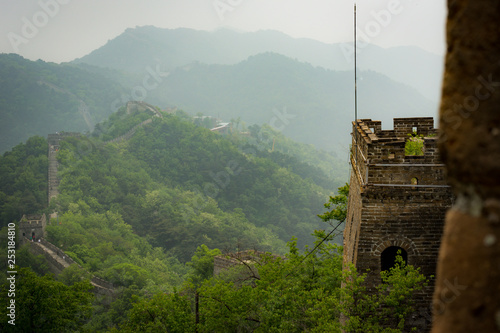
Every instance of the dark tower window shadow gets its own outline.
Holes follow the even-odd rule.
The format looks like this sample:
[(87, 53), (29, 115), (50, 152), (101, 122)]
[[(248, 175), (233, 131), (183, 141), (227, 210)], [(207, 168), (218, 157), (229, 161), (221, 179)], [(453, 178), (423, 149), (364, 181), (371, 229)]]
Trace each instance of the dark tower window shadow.
[(387, 248), (381, 253), (381, 271), (391, 270), (389, 269), (396, 266), (396, 256), (398, 255), (398, 251), (401, 251), (400, 254), (406, 264), (408, 258), (407, 251), (400, 247), (396, 246), (392, 246)]

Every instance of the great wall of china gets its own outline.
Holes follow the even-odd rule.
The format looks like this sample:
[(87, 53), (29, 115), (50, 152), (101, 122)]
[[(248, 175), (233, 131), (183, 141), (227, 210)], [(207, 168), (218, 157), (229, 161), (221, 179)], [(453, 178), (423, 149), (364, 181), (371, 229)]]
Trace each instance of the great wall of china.
[[(57, 219), (57, 212), (52, 212), (47, 223), (46, 215), (24, 215), (19, 222), (18, 240), (18, 244), (29, 244), (31, 252), (38, 255), (44, 255), (48, 263), (51, 272), (57, 275), (70, 265), (75, 264), (82, 269), (84, 269), (61, 249), (45, 239), (45, 228), (51, 219)], [(48, 205), (59, 193), (58, 188), (59, 186), (57, 154), (60, 148), (60, 141), (67, 137), (74, 136), (80, 136), (80, 133), (74, 133), (62, 132), (48, 135), (48, 184), (47, 188), (48, 194)], [(152, 117), (136, 125), (126, 133), (105, 143), (114, 143), (124, 141), (130, 139), (138, 129), (151, 123), (154, 117), (162, 117), (161, 113), (156, 110), (152, 105), (142, 102), (131, 101), (127, 103), (127, 114), (137, 111), (141, 112), (148, 111), (152, 112)], [(114, 289), (112, 283), (94, 276), (89, 280), (94, 287), (94, 293), (99, 295), (112, 296)]]
[[(18, 244), (22, 245), (27, 244), (30, 246), (30, 252), (36, 255), (43, 255), (47, 261), (50, 271), (56, 275), (58, 275), (66, 268), (75, 263), (80, 269), (84, 269), (61, 249), (49, 242), (45, 238), (45, 229), (47, 222), (45, 214), (42, 215), (23, 215), (18, 225)], [(90, 281), (94, 288), (93, 292), (98, 295), (111, 296), (113, 293), (113, 285), (110, 283), (93, 275)]]

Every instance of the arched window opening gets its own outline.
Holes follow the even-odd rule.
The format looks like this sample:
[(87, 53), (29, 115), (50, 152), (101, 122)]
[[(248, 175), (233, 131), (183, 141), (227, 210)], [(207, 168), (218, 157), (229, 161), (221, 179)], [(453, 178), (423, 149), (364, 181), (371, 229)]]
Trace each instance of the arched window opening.
[[(408, 256), (406, 250), (400, 247), (396, 246), (392, 246), (387, 248), (381, 253), (381, 271), (387, 271), (396, 266), (396, 256), (399, 255), (402, 257), (404, 262), (407, 263)], [(399, 250), (401, 252), (398, 254)]]

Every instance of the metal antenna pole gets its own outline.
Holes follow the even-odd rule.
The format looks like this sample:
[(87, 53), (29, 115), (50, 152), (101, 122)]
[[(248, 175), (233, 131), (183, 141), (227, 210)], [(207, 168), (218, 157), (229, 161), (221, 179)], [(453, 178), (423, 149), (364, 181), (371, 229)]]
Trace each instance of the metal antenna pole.
[(357, 35), (356, 8), (356, 3), (354, 3), (354, 69), (355, 89), (355, 123), (357, 120)]
[(352, 134), (354, 139), (353, 148), (355, 151), (353, 155), (355, 166), (357, 168), (353, 171), (357, 174), (356, 170), (358, 168), (357, 161), (358, 144), (357, 127), (357, 70), (357, 33), (356, 10), (356, 2), (354, 2), (354, 91), (355, 95), (354, 97), (355, 101), (354, 110), (354, 125)]

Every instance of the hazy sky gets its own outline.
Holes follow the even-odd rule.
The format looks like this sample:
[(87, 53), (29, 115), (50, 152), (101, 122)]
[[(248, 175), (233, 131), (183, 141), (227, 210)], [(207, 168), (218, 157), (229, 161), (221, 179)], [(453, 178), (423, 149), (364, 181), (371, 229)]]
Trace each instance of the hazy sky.
[[(353, 41), (353, 0), (73, 0), (0, 0), (0, 53), (17, 53), (31, 60), (41, 59), (56, 62), (68, 61), (86, 55), (120, 34), (127, 28), (149, 25), (165, 28), (184, 27), (211, 31), (225, 26), (240, 31), (252, 31), (269, 29), (281, 31), (293, 37), (314, 39), (327, 43)], [(415, 45), (433, 53), (444, 54), (445, 46), (445, 36), (446, 0), (357, 0), (358, 24), (358, 40), (368, 39), (372, 43), (385, 47), (404, 45)]]

